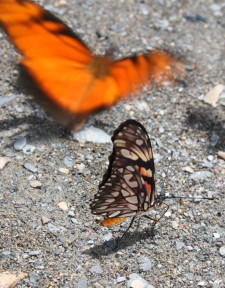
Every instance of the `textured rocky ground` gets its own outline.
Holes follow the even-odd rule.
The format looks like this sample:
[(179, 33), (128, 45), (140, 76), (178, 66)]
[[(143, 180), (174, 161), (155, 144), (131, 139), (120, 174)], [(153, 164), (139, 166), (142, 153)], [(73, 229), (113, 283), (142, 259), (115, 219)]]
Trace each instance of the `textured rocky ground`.
[[(225, 115), (224, 96), (214, 108), (201, 100), (216, 84), (225, 84), (225, 19), (225, 3), (221, 1), (154, 1), (150, 6), (149, 1), (48, 1), (40, 3), (68, 23), (96, 53), (102, 53), (113, 45), (117, 56), (126, 56), (150, 47), (167, 47), (181, 57), (188, 71), (186, 86), (180, 85), (151, 92), (147, 87), (142, 91), (140, 100), (135, 98), (119, 104), (108, 111), (90, 118), (89, 124), (99, 128), (111, 135), (115, 128), (123, 121), (133, 117), (144, 125), (152, 138), (156, 162), (157, 192), (159, 193), (168, 166), (170, 151), (174, 150), (174, 159), (169, 170), (167, 190), (177, 195), (190, 195), (215, 196), (215, 201), (184, 201), (166, 200), (170, 207), (165, 217), (158, 223), (154, 239), (149, 236), (150, 223), (142, 218), (138, 234), (132, 229), (119, 248), (113, 252), (114, 240), (122, 234), (129, 223), (110, 229), (102, 228), (95, 221), (96, 217), (91, 214), (89, 207), (107, 165), (107, 161), (112, 148), (111, 144), (78, 143), (66, 131), (48, 117), (22, 93), (22, 87), (17, 84), (17, 55), (3, 34), (0, 34), (0, 102), (0, 156), (8, 157), (10, 161), (0, 172), (1, 183), (0, 188), (0, 270), (15, 273), (24, 272), (29, 274), (17, 287), (131, 287), (128, 281), (134, 272), (155, 287), (225, 287), (224, 225), (225, 207), (224, 199), (225, 173), (225, 161), (219, 158), (217, 152), (225, 150)], [(15, 150), (14, 142), (24, 136), (28, 146), (21, 150)], [(64, 211), (57, 206), (61, 202), (66, 202), (68, 210)], [(14, 98), (4, 104), (2, 103), (5, 96)]]

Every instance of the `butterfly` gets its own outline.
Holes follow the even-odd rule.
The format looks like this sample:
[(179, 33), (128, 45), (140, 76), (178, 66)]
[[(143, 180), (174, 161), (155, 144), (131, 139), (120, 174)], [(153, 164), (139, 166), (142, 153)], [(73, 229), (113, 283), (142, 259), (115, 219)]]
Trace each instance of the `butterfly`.
[(103, 56), (94, 55), (84, 42), (68, 27), (59, 19), (34, 2), (27, 0), (0, 0), (0, 24), (14, 45), (22, 56), (20, 63), (37, 89), (42, 92), (35, 96), (37, 101), (52, 114), (63, 125), (78, 131), (85, 122), (89, 115), (110, 107), (123, 98), (127, 97), (147, 81), (151, 83), (159, 84), (167, 80), (173, 82), (176, 78), (184, 75), (184, 69), (182, 64), (171, 56), (164, 52), (159, 50), (154, 50), (145, 54), (135, 55), (125, 58), (119, 60), (107, 55)]
[(130, 216), (139, 214), (147, 211), (160, 201), (155, 196), (155, 181), (154, 177), (155, 173), (155, 169), (151, 142), (147, 132), (143, 125), (134, 120), (127, 120), (119, 126), (112, 137), (113, 145), (113, 151), (109, 158), (109, 167), (103, 178), (98, 191), (91, 206), (92, 213), (96, 215), (100, 215), (104, 217), (104, 219), (101, 223), (102, 226), (112, 226), (120, 223), (124, 221)]

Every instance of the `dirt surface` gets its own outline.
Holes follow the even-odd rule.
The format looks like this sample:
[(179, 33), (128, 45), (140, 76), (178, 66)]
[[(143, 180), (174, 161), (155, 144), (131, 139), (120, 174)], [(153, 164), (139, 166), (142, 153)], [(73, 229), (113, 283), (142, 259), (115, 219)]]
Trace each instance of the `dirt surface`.
[[(45, 115), (39, 107), (31, 102), (27, 96), (22, 93), (22, 87), (17, 84), (18, 71), (16, 65), (18, 56), (7, 40), (4, 34), (0, 34), (0, 98), (13, 95), (14, 99), (0, 106), (0, 156), (8, 157), (10, 161), (0, 172), (0, 271), (8, 271), (14, 274), (21, 272), (28, 273), (28, 277), (18, 283), (17, 287), (75, 287), (79, 288), (92, 287), (130, 287), (128, 281), (132, 273), (136, 273), (154, 287), (225, 287), (225, 260), (224, 256), (225, 236), (225, 161), (219, 158), (217, 152), (225, 150), (225, 107), (221, 98), (216, 108), (206, 104), (202, 100), (209, 90), (218, 84), (225, 84), (225, 1), (150, 1), (131, 0), (127, 1), (58, 1), (48, 0), (41, 3), (71, 26), (96, 53), (102, 53), (112, 46), (118, 57), (142, 51), (150, 47), (166, 47), (181, 58), (187, 69), (186, 85), (180, 84), (174, 87), (151, 91), (147, 87), (142, 91), (140, 99), (135, 98), (119, 104), (108, 111), (92, 117), (87, 125), (92, 124), (111, 135), (121, 122), (129, 118), (133, 118), (141, 122), (146, 128), (152, 140), (156, 163), (157, 193), (161, 191), (163, 181), (169, 162), (170, 151), (174, 151), (174, 157), (168, 172), (167, 188), (170, 193), (186, 196), (192, 195), (215, 196), (214, 201), (176, 201), (172, 199), (166, 201), (170, 206), (167, 214), (157, 225), (154, 239), (149, 236), (151, 224), (147, 219), (141, 219), (138, 234), (133, 227), (118, 249), (113, 250), (116, 239), (121, 236), (129, 222), (111, 229), (104, 228), (96, 223), (96, 217), (92, 215), (89, 206), (105, 171), (112, 148), (110, 144), (79, 143), (73, 140), (67, 131)], [(26, 138), (28, 150), (15, 150), (13, 143), (22, 136)], [(58, 207), (59, 202), (67, 202), (68, 210), (64, 211)]]

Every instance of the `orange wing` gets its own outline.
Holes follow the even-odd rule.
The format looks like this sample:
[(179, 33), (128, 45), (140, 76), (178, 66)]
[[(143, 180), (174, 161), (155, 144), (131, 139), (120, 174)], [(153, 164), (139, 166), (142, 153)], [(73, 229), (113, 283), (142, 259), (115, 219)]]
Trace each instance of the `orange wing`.
[(97, 111), (111, 106), (123, 97), (127, 97), (131, 91), (132, 92), (149, 79), (157, 83), (161, 83), (165, 80), (173, 81), (178, 76), (183, 73), (183, 66), (172, 57), (161, 51), (153, 51), (145, 55), (138, 55), (120, 60), (115, 60), (107, 56), (99, 56), (93, 55), (89, 49), (77, 35), (60, 20), (37, 4), (29, 0), (0, 0), (0, 22), (3, 28), (22, 56), (21, 63), (35, 83), (38, 88), (43, 92), (44, 100), (51, 104), (51, 110), (56, 109), (62, 119), (59, 119), (67, 126), (86, 119), (91, 114)]

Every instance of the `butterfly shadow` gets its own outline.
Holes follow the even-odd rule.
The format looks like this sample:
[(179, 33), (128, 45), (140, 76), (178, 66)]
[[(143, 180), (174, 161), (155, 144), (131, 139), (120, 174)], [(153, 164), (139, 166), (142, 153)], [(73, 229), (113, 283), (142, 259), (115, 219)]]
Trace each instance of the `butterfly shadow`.
[(211, 149), (218, 150), (224, 150), (225, 148), (225, 124), (224, 126), (225, 120), (225, 109), (223, 106), (219, 106), (215, 108), (210, 106), (200, 106), (194, 105), (196, 106), (189, 106), (188, 111), (188, 117), (186, 121), (186, 125), (194, 130), (203, 131), (205, 131), (208, 135), (208, 137), (210, 144)]
[(154, 238), (157, 233), (157, 229), (156, 228), (152, 229), (152, 227), (150, 227), (142, 231), (127, 232), (121, 240), (121, 236), (116, 237), (116, 238), (105, 241), (101, 244), (95, 246), (85, 250), (85, 251), (82, 252), (89, 255), (93, 258), (100, 258), (103, 256), (107, 256), (107, 255), (116, 253), (121, 250), (127, 249), (129, 246), (133, 246), (134, 245), (138, 242), (140, 241), (144, 241), (150, 239), (154, 242)]

